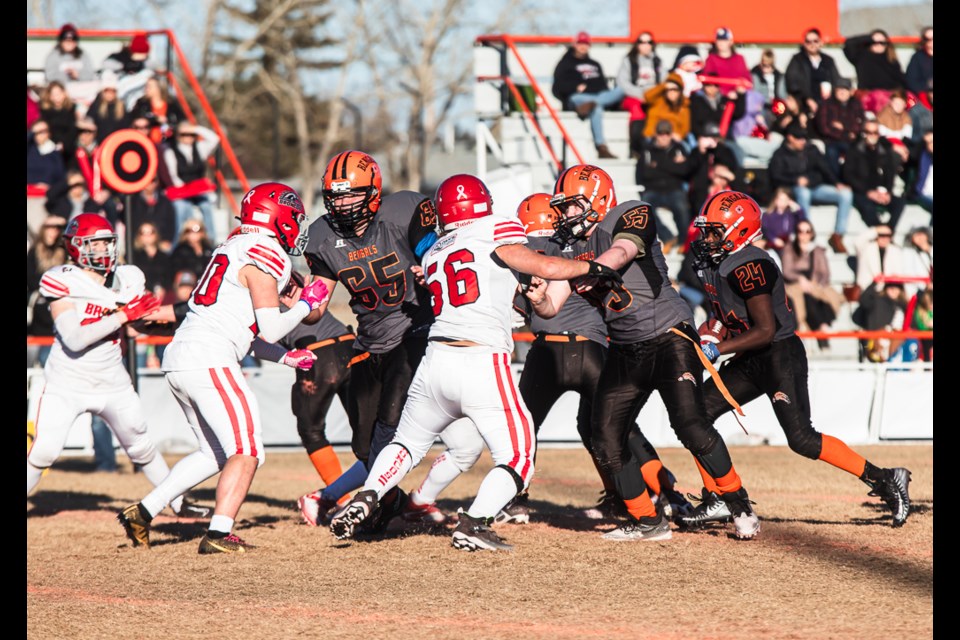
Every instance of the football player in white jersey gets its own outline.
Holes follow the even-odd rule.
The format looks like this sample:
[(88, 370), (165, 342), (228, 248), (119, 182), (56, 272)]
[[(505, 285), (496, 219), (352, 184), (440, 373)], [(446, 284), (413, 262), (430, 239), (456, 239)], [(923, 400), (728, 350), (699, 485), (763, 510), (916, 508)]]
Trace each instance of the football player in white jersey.
[[(56, 339), (44, 368), (45, 384), (40, 401), (36, 424), (36, 436), (27, 458), (27, 495), (36, 487), (44, 470), (50, 467), (61, 453), (70, 428), (78, 416), (87, 412), (101, 416), (109, 426), (133, 463), (140, 465), (147, 478), (156, 486), (168, 475), (169, 468), (149, 437), (142, 405), (123, 362), (120, 344), (122, 326), (149, 315), (158, 308), (159, 302), (145, 287), (144, 273), (134, 265), (118, 265), (117, 236), (109, 222), (97, 213), (82, 213), (69, 222), (64, 233), (64, 240), (71, 263), (51, 268), (41, 278), (40, 293), (49, 300), (56, 331)], [(185, 504), (179, 492), (171, 496), (170, 507), (179, 515), (197, 517), (209, 516), (209, 510)]]
[(264, 460), (258, 402), (243, 377), (239, 363), (252, 348), (255, 355), (293, 367), (309, 368), (316, 356), (306, 350), (288, 351), (274, 344), (328, 298), (327, 287), (318, 281), (299, 290), (299, 299), (283, 299), (290, 310), (280, 313), (280, 295), (291, 277), (290, 255), (299, 255), (304, 244), (305, 212), (298, 194), (289, 186), (271, 182), (256, 186), (246, 194), (241, 205), (240, 226), (216, 251), (192, 294), (187, 314), (164, 353), (162, 368), (172, 392), (180, 404), (198, 440), (200, 449), (177, 463), (167, 478), (139, 503), (126, 506), (117, 516), (134, 546), (149, 546), (150, 521), (173, 497), (220, 472), (215, 510), (208, 531), (199, 544), (199, 553), (241, 553), (252, 547), (230, 532), (258, 467)]
[(532, 477), (535, 442), (532, 419), (521, 398), (509, 365), (512, 352), (512, 302), (519, 282), (511, 269), (545, 278), (565, 280), (586, 276), (618, 282), (620, 274), (595, 262), (570, 260), (541, 255), (523, 246), (528, 241), (519, 220), (492, 216), (492, 200), (484, 183), (472, 175), (460, 174), (446, 179), (437, 190), (435, 200), (441, 236), (423, 258), (423, 272), (436, 319), (429, 332), (429, 346), (413, 380), (394, 440), (376, 457), (363, 489), (331, 520), (331, 531), (339, 540), (352, 537), (355, 527), (377, 509), (379, 499), (420, 462), (439, 434), (452, 422), (465, 416), (473, 421), (490, 450), (496, 466), (487, 474), (471, 507), (461, 514), (451, 543), (463, 550), (512, 550), (489, 526), (498, 512), (520, 491), (527, 487)]

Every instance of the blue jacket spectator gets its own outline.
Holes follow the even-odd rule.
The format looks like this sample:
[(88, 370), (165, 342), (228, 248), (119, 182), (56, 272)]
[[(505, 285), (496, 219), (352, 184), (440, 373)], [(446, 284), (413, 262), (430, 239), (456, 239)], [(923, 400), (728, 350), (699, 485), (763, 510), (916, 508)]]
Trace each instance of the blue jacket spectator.
[(933, 73), (933, 27), (925, 27), (921, 33), (921, 38), (916, 51), (908, 64), (906, 72), (906, 79), (907, 89), (917, 95), (927, 90), (928, 82), (932, 87)]
[(42, 119), (34, 122), (27, 136), (27, 184), (35, 184), (49, 186), (62, 181), (65, 174), (63, 157), (50, 137), (50, 129), (48, 123)]

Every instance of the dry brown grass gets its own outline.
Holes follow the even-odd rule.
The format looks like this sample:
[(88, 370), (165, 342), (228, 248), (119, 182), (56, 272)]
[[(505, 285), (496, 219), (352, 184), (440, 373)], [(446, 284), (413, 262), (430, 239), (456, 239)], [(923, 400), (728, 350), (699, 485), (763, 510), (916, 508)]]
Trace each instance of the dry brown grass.
[[(763, 523), (759, 540), (735, 541), (722, 529), (696, 533), (675, 532), (670, 542), (610, 544), (598, 535), (613, 526), (584, 520), (575, 513), (595, 500), (599, 484), (586, 454), (580, 450), (542, 450), (532, 492), (536, 523), (526, 526), (508, 525), (501, 530), (516, 552), (467, 554), (449, 547), (449, 532), (415, 533), (394, 522), (385, 540), (338, 542), (325, 530), (301, 525), (295, 498), (316, 486), (315, 474), (304, 454), (272, 453), (257, 476), (236, 532), (258, 548), (244, 556), (198, 556), (196, 547), (205, 525), (162, 516), (155, 520), (153, 549), (132, 549), (114, 518), (117, 509), (142, 497), (151, 487), (143, 475), (88, 473), (83, 460), (64, 460), (45, 477), (27, 507), (27, 635), (31, 638), (286, 638), (290, 637), (429, 638), (602, 638), (627, 635), (648, 638), (921, 638), (933, 635), (933, 453), (932, 444), (858, 447), (874, 464), (911, 468), (914, 511), (904, 529), (891, 529), (887, 514), (859, 481), (825, 464), (806, 460), (781, 447), (731, 448)], [(440, 506), (451, 510), (468, 504), (490, 463), (486, 454), (477, 468), (451, 486)], [(700, 481), (686, 452), (670, 448), (661, 452), (684, 490), (696, 490)], [(427, 459), (401, 486), (414, 488), (429, 468)], [(194, 492), (201, 501), (212, 502), (215, 478)]]

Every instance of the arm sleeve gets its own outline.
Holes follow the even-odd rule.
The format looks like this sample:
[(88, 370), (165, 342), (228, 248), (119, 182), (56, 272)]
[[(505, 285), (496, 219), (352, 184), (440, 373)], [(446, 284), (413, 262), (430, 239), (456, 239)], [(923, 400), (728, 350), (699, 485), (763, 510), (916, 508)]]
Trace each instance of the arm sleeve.
[(411, 218), (408, 230), (408, 243), (418, 261), (433, 244), (437, 237), (436, 232), (437, 214), (431, 198), (424, 198), (417, 205), (416, 210)]
[(752, 260), (737, 267), (727, 276), (727, 280), (733, 291), (743, 299), (748, 299), (761, 294), (772, 294), (776, 281), (780, 276), (775, 266), (768, 260)]
[(286, 348), (278, 344), (273, 344), (258, 337), (253, 340), (252, 349), (253, 355), (259, 359), (274, 362), (280, 362), (287, 352)]
[(260, 337), (267, 342), (276, 342), (292, 330), (310, 313), (309, 305), (296, 303), (289, 311), (281, 313), (279, 307), (265, 307), (254, 310)]
[(649, 204), (642, 204), (623, 213), (615, 225), (612, 235), (613, 240), (625, 239), (636, 245), (638, 249), (637, 259), (643, 258), (647, 253), (647, 248), (656, 241), (657, 231), (656, 219)]
[(58, 334), (64, 346), (71, 351), (78, 352), (87, 348), (117, 331), (122, 325), (116, 315), (104, 316), (95, 321), (86, 324), (82, 324), (76, 310), (70, 309), (58, 315), (54, 322)]

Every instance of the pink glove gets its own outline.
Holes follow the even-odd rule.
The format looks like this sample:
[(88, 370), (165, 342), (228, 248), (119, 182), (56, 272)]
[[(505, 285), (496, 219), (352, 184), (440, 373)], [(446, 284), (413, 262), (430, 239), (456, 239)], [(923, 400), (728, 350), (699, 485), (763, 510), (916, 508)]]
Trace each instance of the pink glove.
[(317, 358), (313, 352), (307, 349), (289, 350), (282, 358), (281, 363), (292, 368), (296, 368), (304, 370), (310, 369)]
[(323, 305), (329, 297), (329, 292), (326, 285), (319, 279), (303, 287), (299, 300), (306, 302), (310, 306), (311, 311), (316, 309)]

